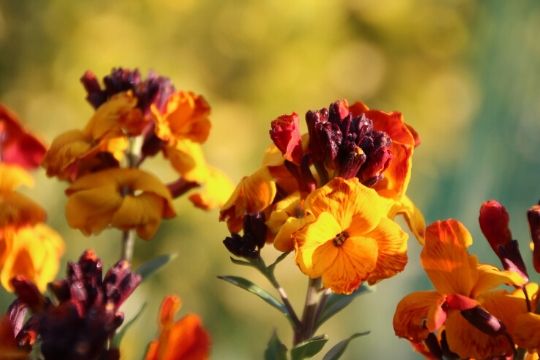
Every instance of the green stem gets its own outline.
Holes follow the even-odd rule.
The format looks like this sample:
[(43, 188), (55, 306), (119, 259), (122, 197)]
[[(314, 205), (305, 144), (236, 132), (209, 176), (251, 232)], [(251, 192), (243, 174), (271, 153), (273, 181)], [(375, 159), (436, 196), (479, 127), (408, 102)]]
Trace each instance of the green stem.
[(296, 313), (290, 302), (287, 294), (284, 288), (280, 285), (275, 276), (272, 270), (267, 267), (263, 259), (259, 255), (259, 257), (251, 261), (255, 266), (267, 279), (277, 291), (283, 303), (286, 308), (291, 319), (293, 324), (293, 331), (296, 332), (301, 326), (301, 324), (297, 314)]
[(135, 233), (132, 229), (127, 231), (123, 231), (122, 235), (121, 258), (122, 260), (126, 260), (129, 262), (131, 262), (133, 256), (135, 239)]
[(309, 279), (309, 280), (304, 309), (301, 321), (301, 326), (299, 330), (295, 332), (293, 341), (295, 345), (312, 337), (316, 329), (315, 328), (319, 304), (319, 292), (321, 285), (321, 281), (320, 277), (315, 279)]

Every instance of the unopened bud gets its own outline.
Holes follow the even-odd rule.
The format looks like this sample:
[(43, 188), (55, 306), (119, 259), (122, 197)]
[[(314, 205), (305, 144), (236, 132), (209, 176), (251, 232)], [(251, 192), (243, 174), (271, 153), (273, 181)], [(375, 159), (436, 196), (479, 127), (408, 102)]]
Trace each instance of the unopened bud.
[(535, 205), (528, 210), (527, 215), (530, 229), (531, 237), (534, 246), (533, 253), (533, 264), (536, 271), (540, 273), (540, 205)]
[(483, 203), (480, 209), (479, 221), (481, 230), (488, 241), (493, 250), (497, 253), (499, 252), (499, 246), (506, 244), (512, 240), (512, 236), (509, 227), (509, 216), (504, 206), (495, 200), (490, 200)]

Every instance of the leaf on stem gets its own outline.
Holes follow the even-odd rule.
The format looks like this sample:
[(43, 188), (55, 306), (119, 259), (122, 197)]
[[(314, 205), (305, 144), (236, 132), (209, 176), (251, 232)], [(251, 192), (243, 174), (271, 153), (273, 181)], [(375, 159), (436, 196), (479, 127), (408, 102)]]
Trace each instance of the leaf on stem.
[(355, 298), (359, 296), (373, 291), (373, 289), (367, 285), (363, 284), (363, 285), (356, 290), (356, 291), (349, 295), (333, 294), (335, 293), (330, 294), (322, 310), (320, 311), (315, 328), (317, 329), (321, 325), (330, 318), (336, 314), (352, 302)]
[(342, 356), (346, 349), (349, 344), (349, 342), (355, 338), (362, 336), (368, 335), (371, 331), (365, 331), (367, 332), (357, 333), (353, 334), (353, 335), (346, 339), (338, 343), (327, 352), (323, 358), (323, 360), (336, 360), (340, 358)]
[(151, 275), (155, 273), (163, 267), (169, 263), (176, 258), (177, 254), (168, 254), (164, 255), (161, 255), (142, 264), (135, 272), (142, 276), (143, 281)]
[(280, 340), (277, 335), (276, 331), (274, 331), (272, 336), (269, 341), (266, 349), (264, 355), (264, 360), (287, 360), (287, 348)]
[(257, 285), (250, 281), (244, 278), (235, 276), (218, 276), (218, 278), (228, 282), (232, 284), (248, 291), (256, 295), (267, 303), (274, 307), (288, 317), (290, 316), (285, 306), (265, 290), (261, 288)]
[(145, 302), (131, 319), (126, 323), (124, 325), (121, 329), (121, 330), (116, 333), (113, 340), (113, 348), (119, 348), (121, 342), (127, 331), (141, 315), (146, 307), (147, 303)]
[(300, 360), (313, 357), (320, 352), (328, 340), (328, 337), (325, 335), (320, 335), (304, 341), (296, 345), (291, 351), (291, 360)]
[(272, 264), (267, 267), (269, 271), (274, 272), (275, 267), (289, 255), (290, 251), (288, 252), (286, 252), (278, 256), (274, 262)]
[(230, 258), (231, 262), (233, 262), (235, 264), (243, 266), (253, 266), (253, 264), (247, 261), (242, 260), (231, 257)]

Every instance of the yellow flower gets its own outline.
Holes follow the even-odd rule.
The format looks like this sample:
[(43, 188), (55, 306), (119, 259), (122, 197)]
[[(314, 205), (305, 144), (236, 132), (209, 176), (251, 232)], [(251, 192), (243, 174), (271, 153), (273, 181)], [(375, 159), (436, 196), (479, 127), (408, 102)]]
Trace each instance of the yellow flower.
[(511, 353), (514, 349), (504, 335), (488, 335), (474, 326), (462, 315), (462, 311), (480, 306), (505, 324), (511, 334), (514, 330), (514, 319), (516, 315), (527, 310), (521, 289), (513, 293), (493, 290), (504, 283), (519, 286), (524, 284), (523, 278), (517, 273), (509, 271), (501, 271), (492, 266), (478, 264), (476, 257), (469, 255), (466, 250), (472, 243), (471, 235), (459, 221), (451, 220), (433, 222), (426, 230), (426, 242), (421, 254), (422, 266), (428, 275), (436, 290), (430, 291), (415, 292), (407, 296), (398, 304), (394, 318), (394, 328), (397, 335), (408, 339), (413, 342), (424, 341), (428, 333), (445, 330), (449, 349), (463, 358), (475, 358), (482, 359)]
[(222, 206), (228, 199), (232, 192), (234, 187), (231, 181), (224, 173), (217, 169), (212, 167), (208, 167), (208, 176), (202, 183), (203, 189), (190, 195), (189, 199), (195, 206), (204, 210), (208, 210)]
[(33, 181), (29, 174), (22, 168), (18, 166), (0, 163), (0, 228), (7, 226), (21, 226), (27, 224), (33, 224), (44, 221), (46, 217), (45, 211), (36, 203), (24, 195), (14, 191), (18, 187), (22, 185), (31, 186)]
[(179, 91), (168, 98), (164, 114), (162, 114), (154, 104), (151, 109), (156, 121), (155, 133), (158, 137), (168, 143), (173, 143), (179, 140), (188, 139), (198, 143), (205, 142), (209, 134), (211, 124), (208, 117), (210, 113), (210, 107), (203, 97), (190, 92)]
[(152, 238), (158, 228), (162, 218), (170, 218), (175, 216), (171, 196), (166, 186), (155, 176), (137, 169), (110, 169), (87, 175), (78, 179), (65, 191), (69, 197), (66, 207), (66, 216), (70, 226), (79, 229), (86, 235), (100, 233), (104, 228), (111, 226), (124, 230), (135, 229), (140, 237), (146, 240)]
[(187, 315), (175, 322), (174, 317), (181, 307), (181, 300), (175, 296), (167, 296), (162, 303), (159, 317), (160, 333), (159, 338), (151, 342), (146, 353), (145, 360), (203, 360), (208, 359), (210, 350), (210, 338), (207, 332), (202, 326), (200, 318), (196, 315), (192, 314)]
[(276, 195), (276, 185), (269, 173), (267, 167), (263, 167), (251, 175), (243, 178), (237, 186), (227, 202), (222, 207), (220, 213), (220, 221), (226, 221), (230, 231), (234, 233), (238, 233), (242, 227), (243, 218), (245, 214), (251, 214), (262, 211), (268, 207), (273, 201)]
[(202, 151), (201, 145), (188, 139), (184, 139), (164, 148), (164, 154), (169, 160), (176, 171), (181, 175), (184, 180), (193, 182), (202, 183), (209, 177), (209, 170)]
[(58, 271), (60, 258), (64, 250), (64, 245), (59, 234), (44, 224), (37, 224), (18, 228), (8, 226), (0, 229), (0, 279), (3, 286), (10, 291), (13, 291), (10, 281), (14, 276), (21, 275), (34, 282), (42, 292), (45, 291), (47, 284), (53, 280)]
[(295, 242), (297, 263), (303, 272), (312, 278), (322, 277), (323, 285), (338, 293), (349, 294), (359, 287), (362, 282), (367, 280), (371, 284), (400, 272), (407, 262), (406, 245), (407, 236), (396, 223), (386, 217), (391, 203), (378, 195), (375, 191), (361, 184), (357, 178), (345, 179), (336, 177), (326, 185), (310, 194), (305, 201), (305, 211), (312, 213), (316, 220), (303, 227), (292, 235)]

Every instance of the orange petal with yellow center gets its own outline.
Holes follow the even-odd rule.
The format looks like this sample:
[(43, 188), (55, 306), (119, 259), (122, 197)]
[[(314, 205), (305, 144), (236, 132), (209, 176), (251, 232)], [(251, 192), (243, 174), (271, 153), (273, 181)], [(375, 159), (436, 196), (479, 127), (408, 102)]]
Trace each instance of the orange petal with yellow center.
[[(323, 211), (314, 222), (306, 225), (292, 235), (295, 243), (296, 253), (296, 260), (302, 272), (311, 277), (316, 278), (321, 276), (324, 264), (332, 262), (337, 255), (337, 249), (333, 246), (332, 241), (336, 235), (340, 233), (342, 230), (335, 218), (329, 213)], [(325, 247), (322, 252), (317, 253), (317, 264), (315, 264), (315, 252), (323, 245), (328, 242), (334, 249)], [(329, 251), (324, 252), (325, 248)]]
[(46, 214), (43, 208), (42, 208), (31, 199), (17, 192), (8, 192), (0, 191), (0, 227), (4, 227), (9, 225), (14, 226), (20, 226), (38, 223), (39, 222), (43, 222), (46, 218)]
[(461, 358), (466, 359), (470, 358), (479, 359), (488, 359), (512, 355), (514, 348), (510, 343), (507, 337), (503, 335), (491, 336), (484, 333), (472, 325), (463, 317), (459, 311), (451, 311), (448, 315), (445, 327), (447, 340), (450, 350), (458, 354)]
[(365, 235), (376, 240), (378, 248), (377, 261), (375, 269), (371, 272), (368, 278), (369, 284), (373, 284), (379, 281), (390, 277), (402, 271), (407, 263), (407, 241), (408, 235), (393, 221), (387, 218), (382, 218), (380, 223), (373, 231)]
[(376, 240), (370, 237), (352, 236), (345, 240), (341, 247), (336, 247), (331, 241), (320, 247), (315, 251), (313, 259), (314, 267), (321, 257), (328, 256), (327, 264), (335, 254), (335, 258), (322, 275), (323, 286), (332, 289), (334, 292), (342, 294), (349, 294), (356, 290), (364, 280), (366, 280), (369, 274), (376, 266), (378, 248)]
[(426, 239), (424, 247), (421, 253), (421, 259), (422, 265), (436, 289), (443, 294), (450, 294), (454, 293), (469, 296), (471, 293), (478, 278), (476, 258), (470, 256), (467, 252), (467, 248), (472, 242), (471, 236), (467, 229), (457, 220), (450, 219), (445, 221), (438, 221), (430, 225), (426, 230)]
[(313, 192), (306, 198), (305, 207), (314, 214), (317, 215), (323, 212), (329, 212), (334, 216), (343, 229), (349, 228), (357, 234), (366, 233), (374, 229), (379, 223), (381, 218), (387, 215), (391, 205), (390, 201), (381, 197), (373, 190), (361, 184), (357, 178), (348, 179), (338, 178), (334, 178), (329, 183)]
[(446, 319), (446, 314), (442, 308), (442, 306), (445, 301), (445, 296), (433, 291), (420, 291), (409, 294), (398, 303), (393, 320), (393, 325), (396, 335), (407, 339), (414, 342), (420, 342), (426, 339), (429, 333), (438, 330), (443, 324)]

